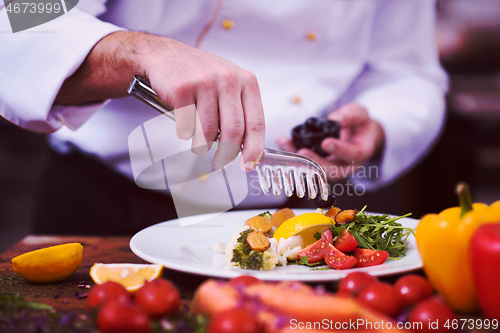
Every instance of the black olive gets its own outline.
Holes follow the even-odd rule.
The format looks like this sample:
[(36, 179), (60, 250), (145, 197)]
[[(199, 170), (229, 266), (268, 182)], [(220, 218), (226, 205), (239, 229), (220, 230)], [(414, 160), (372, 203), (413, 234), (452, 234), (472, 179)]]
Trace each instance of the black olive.
[(305, 123), (305, 126), (307, 130), (313, 133), (321, 132), (323, 130), (322, 126), (322, 122), (318, 120), (318, 119), (314, 117), (311, 117), (307, 119)]
[(332, 186), (329, 192), (328, 198), (326, 201), (322, 199), (321, 195), (319, 193), (318, 195), (314, 200), (315, 205), (319, 208), (324, 209), (329, 208), (335, 205), (336, 201), (336, 198), (333, 192), (333, 188)]

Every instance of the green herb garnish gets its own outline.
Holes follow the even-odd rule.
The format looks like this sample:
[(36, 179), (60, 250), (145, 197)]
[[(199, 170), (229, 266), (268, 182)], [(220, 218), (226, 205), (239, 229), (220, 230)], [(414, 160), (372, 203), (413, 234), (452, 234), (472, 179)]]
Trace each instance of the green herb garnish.
[(407, 249), (406, 245), (406, 241), (409, 236), (415, 233), (413, 229), (408, 227), (404, 227), (396, 221), (412, 214), (410, 213), (396, 217), (391, 217), (388, 215), (373, 215), (365, 213), (366, 205), (362, 210), (356, 213), (354, 221), (345, 224), (340, 226), (331, 228), (332, 235), (336, 238), (346, 229), (350, 232), (362, 248), (370, 249), (379, 251), (383, 250), (388, 252), (391, 259), (396, 259), (399, 257), (404, 256)]

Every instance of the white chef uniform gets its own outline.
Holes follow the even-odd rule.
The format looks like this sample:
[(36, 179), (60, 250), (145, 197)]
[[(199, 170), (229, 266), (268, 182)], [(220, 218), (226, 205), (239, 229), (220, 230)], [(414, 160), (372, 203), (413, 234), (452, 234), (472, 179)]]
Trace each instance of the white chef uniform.
[[(377, 177), (355, 179), (369, 189), (390, 182), (402, 174), (427, 151), (439, 134), (444, 118), (444, 96), (447, 86), (446, 76), (439, 64), (434, 37), (434, 0), (362, 0), (340, 1), (280, 0), (234, 0), (228, 1), (206, 0), (121, 0), (117, 1), (81, 0), (76, 8), (53, 21), (16, 34), (11, 33), (5, 8), (0, 11), (0, 115), (27, 130), (51, 134), (51, 141), (60, 151), (70, 147), (94, 158), (129, 178), (133, 179), (127, 141), (129, 134), (140, 125), (157, 116), (156, 112), (131, 97), (118, 99), (95, 105), (63, 107), (51, 105), (64, 80), (77, 69), (93, 46), (104, 36), (123, 29), (143, 31), (174, 38), (225, 58), (256, 75), (260, 86), (266, 121), (266, 148), (276, 148), (275, 139), (279, 134), (289, 136), (292, 128), (308, 119), (347, 103), (354, 102), (364, 105), (372, 118), (382, 125), (386, 138), (384, 153), (379, 163)], [(278, 197), (261, 195), (255, 182), (248, 187), (249, 195), (242, 205), (279, 204), (286, 199), (284, 195)], [(173, 122), (167, 130), (169, 140), (165, 143), (174, 153), (189, 149), (191, 143), (177, 139)]]

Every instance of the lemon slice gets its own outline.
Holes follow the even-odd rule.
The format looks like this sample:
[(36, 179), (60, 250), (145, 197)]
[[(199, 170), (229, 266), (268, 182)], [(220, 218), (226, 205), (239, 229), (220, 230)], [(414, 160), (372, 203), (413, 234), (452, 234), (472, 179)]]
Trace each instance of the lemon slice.
[(160, 264), (142, 264), (120, 263), (113, 263), (109, 264), (99, 263), (95, 263), (90, 270), (90, 276), (96, 284), (101, 284), (108, 281), (113, 281), (122, 284), (128, 291), (136, 291), (147, 281), (151, 281), (157, 278), (161, 275), (163, 266)]
[(65, 279), (72, 275), (79, 267), (82, 261), (83, 247), (80, 243), (68, 243), (44, 248), (25, 253), (12, 259), (11, 264), (13, 269), (16, 273), (30, 282), (39, 283), (50, 283), (60, 281)]
[(332, 219), (320, 213), (313, 212), (315, 213), (305, 213), (291, 218), (282, 223), (276, 230), (273, 237), (279, 241), (280, 237), (287, 239), (292, 236), (299, 235), (301, 236), (304, 242), (304, 247), (305, 247), (313, 243), (317, 240), (314, 236), (317, 232), (321, 233), (334, 225)]

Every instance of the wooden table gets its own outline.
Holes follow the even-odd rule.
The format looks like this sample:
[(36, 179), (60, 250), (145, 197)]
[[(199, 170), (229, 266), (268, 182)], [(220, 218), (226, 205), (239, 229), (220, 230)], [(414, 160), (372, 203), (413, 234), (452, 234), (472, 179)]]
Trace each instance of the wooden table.
[[(112, 263), (146, 263), (131, 251), (129, 245), (130, 237), (96, 237), (74, 236), (27, 236), (5, 252), (0, 254), (0, 293), (18, 294), (28, 300), (43, 303), (51, 306), (57, 310), (68, 311), (66, 310), (86, 311), (84, 299), (85, 295), (89, 290), (83, 286), (94, 284), (89, 274), (90, 268), (95, 262)], [(13, 270), (10, 264), (12, 258), (29, 251), (45, 247), (72, 242), (80, 243), (84, 246), (82, 263), (77, 271), (69, 278), (61, 282), (46, 284), (34, 284), (18, 276)], [(184, 297), (191, 297), (194, 291), (206, 278), (201, 276), (187, 274), (165, 269), (163, 276), (173, 281), (179, 288)]]

